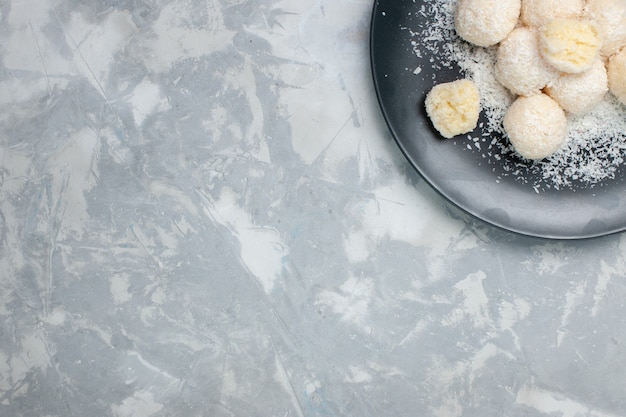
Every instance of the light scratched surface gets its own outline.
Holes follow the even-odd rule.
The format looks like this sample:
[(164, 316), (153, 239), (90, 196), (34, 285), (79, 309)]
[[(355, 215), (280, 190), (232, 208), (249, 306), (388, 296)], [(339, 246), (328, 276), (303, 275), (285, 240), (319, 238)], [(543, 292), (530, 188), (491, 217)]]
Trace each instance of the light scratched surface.
[(0, 0), (0, 416), (82, 417), (233, 416), (524, 416), (603, 417), (626, 416), (626, 240), (622, 234), (582, 242), (552, 242), (517, 236), (485, 226), (447, 204), (416, 175), (392, 141), (377, 107), (369, 69), (368, 39), (371, 0), (87, 0)]

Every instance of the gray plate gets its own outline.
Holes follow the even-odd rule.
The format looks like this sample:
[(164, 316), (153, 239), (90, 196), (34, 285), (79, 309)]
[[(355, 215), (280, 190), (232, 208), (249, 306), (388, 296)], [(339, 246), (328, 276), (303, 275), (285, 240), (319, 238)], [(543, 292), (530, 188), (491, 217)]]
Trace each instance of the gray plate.
[[(498, 168), (486, 163), (479, 153), (468, 152), (462, 137), (443, 141), (431, 126), (423, 106), (425, 95), (433, 86), (430, 58), (427, 54), (419, 58), (412, 51), (411, 38), (405, 29), (429, 23), (420, 21), (423, 17), (415, 13), (422, 0), (377, 0), (374, 6), (371, 25), (370, 48), (373, 77), (381, 109), (394, 138), (404, 154), (425, 180), (451, 202), (476, 217), (496, 226), (526, 235), (558, 239), (575, 239), (601, 236), (626, 229), (626, 183), (623, 169), (619, 170), (615, 178), (589, 186), (584, 184), (561, 190), (550, 188), (537, 192), (533, 186), (539, 179), (530, 171), (524, 182), (510, 176), (498, 176)], [(458, 71), (437, 72), (438, 82), (460, 78)], [(419, 66), (424, 70), (418, 77), (411, 70)], [(502, 158), (517, 159), (514, 153), (503, 154)], [(511, 162), (522, 165), (529, 162), (519, 159)]]

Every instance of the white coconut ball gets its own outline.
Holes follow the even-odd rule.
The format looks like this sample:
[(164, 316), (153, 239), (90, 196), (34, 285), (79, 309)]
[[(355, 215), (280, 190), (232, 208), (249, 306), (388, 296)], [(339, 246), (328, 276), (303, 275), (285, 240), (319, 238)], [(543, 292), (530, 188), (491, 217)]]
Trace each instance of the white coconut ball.
[(486, 47), (494, 45), (503, 40), (515, 27), (519, 19), (521, 4), (521, 0), (459, 0), (456, 7), (454, 22), (456, 31), (459, 36), (465, 40), (478, 46)]
[(503, 123), (505, 131), (514, 149), (524, 158), (536, 160), (546, 158), (561, 148), (567, 136), (567, 121), (565, 113), (558, 103), (548, 96), (542, 93), (526, 97), (521, 96), (516, 99), (507, 111)]
[(559, 77), (555, 83), (546, 89), (546, 93), (551, 97), (558, 102), (561, 107), (568, 112), (577, 115), (583, 114), (590, 110), (602, 100), (609, 89), (608, 82), (607, 71), (604, 64), (601, 60), (596, 60), (593, 66), (588, 70), (579, 74), (564, 74)]
[(521, 14), (520, 18), (523, 23), (529, 26), (538, 28), (555, 18), (577, 18), (583, 13), (584, 5), (584, 0), (521, 0)]
[(454, 81), (437, 85), (432, 88), (427, 95), (425, 101), (426, 112), (436, 129), (443, 137), (448, 138), (468, 132), (472, 130), (476, 127), (478, 121), (480, 110), (480, 96), (477, 86), (470, 80), (464, 79)]
[(607, 68), (608, 75), (609, 89), (618, 99), (622, 103), (626, 106), (626, 48), (623, 48), (620, 52), (612, 56), (609, 60)]
[(539, 49), (544, 59), (555, 68), (565, 73), (581, 73), (591, 68), (593, 64), (598, 58), (599, 52), (602, 46), (602, 37), (597, 26), (594, 22), (575, 19), (564, 19), (558, 18), (551, 20), (539, 29)]
[(588, 0), (584, 12), (586, 17), (596, 22), (597, 25), (601, 32), (603, 40), (603, 45), (600, 52), (603, 56), (607, 57), (615, 53), (624, 46), (626, 46), (626, 0)]
[(542, 89), (556, 80), (559, 75), (558, 71), (544, 60), (538, 48), (538, 35), (535, 30), (524, 27), (518, 27), (509, 34), (506, 39), (502, 41), (498, 47), (495, 68), (496, 79), (504, 86), (516, 95), (525, 95), (538, 94)]

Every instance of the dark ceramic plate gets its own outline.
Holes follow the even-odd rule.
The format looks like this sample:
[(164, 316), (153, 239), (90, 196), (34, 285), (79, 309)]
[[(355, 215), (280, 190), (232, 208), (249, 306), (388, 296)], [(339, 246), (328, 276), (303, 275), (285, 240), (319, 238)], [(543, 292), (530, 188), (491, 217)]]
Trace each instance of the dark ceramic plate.
[[(626, 229), (626, 185), (623, 169), (618, 171), (615, 178), (588, 186), (569, 187), (561, 189), (549, 188), (538, 190), (532, 185), (540, 182), (531, 172), (525, 181), (513, 176), (500, 176), (492, 164), (487, 164), (481, 155), (467, 150), (466, 138), (441, 139), (431, 125), (423, 109), (424, 97), (434, 84), (431, 56), (424, 54), (420, 57), (415, 54), (411, 42), (421, 42), (406, 29), (430, 24), (416, 12), (423, 0), (377, 0), (374, 6), (371, 25), (370, 48), (373, 76), (378, 99), (389, 129), (405, 156), (427, 182), (451, 202), (472, 215), (493, 225), (526, 235), (559, 239), (575, 239), (601, 236)], [(436, 72), (437, 82), (459, 79), (459, 72), (455, 69)], [(514, 164), (526, 164), (524, 160), (511, 161), (515, 154), (506, 153), (501, 156)], [(412, 71), (418, 67), (423, 70), (418, 76)]]

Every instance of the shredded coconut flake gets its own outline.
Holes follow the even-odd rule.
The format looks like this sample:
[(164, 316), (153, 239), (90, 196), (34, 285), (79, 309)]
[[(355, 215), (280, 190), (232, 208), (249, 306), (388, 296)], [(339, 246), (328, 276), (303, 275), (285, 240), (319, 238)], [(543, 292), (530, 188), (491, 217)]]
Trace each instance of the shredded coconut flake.
[(610, 94), (591, 111), (581, 116), (568, 115), (568, 131), (566, 143), (561, 150), (544, 160), (532, 161), (520, 159), (505, 137), (502, 121), (507, 110), (514, 98), (496, 79), (494, 68), (496, 53), (496, 47), (484, 48), (475, 47), (460, 39), (454, 29), (454, 13), (457, 0), (423, 0), (415, 12), (421, 19), (413, 20), (415, 27), (402, 28), (409, 34), (414, 55), (422, 60), (427, 59), (434, 71), (433, 85), (438, 84), (437, 71), (442, 69), (459, 70), (461, 75), (472, 80), (480, 89), (482, 112), (479, 137), (467, 136), (469, 143), (464, 140), (458, 141), (464, 150), (480, 154), (493, 171), (496, 183), (504, 177), (512, 176), (517, 181), (530, 184), (536, 192), (550, 188), (559, 189), (569, 188), (573, 190), (600, 185), (607, 180), (614, 179), (626, 156), (626, 116), (624, 106)]

